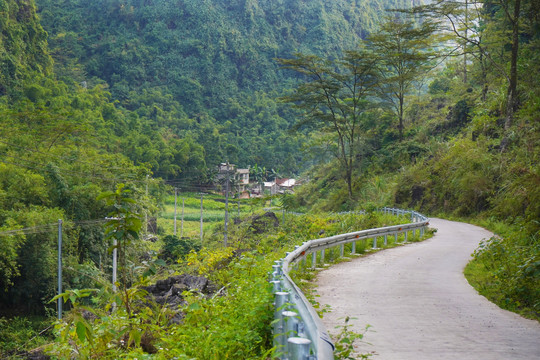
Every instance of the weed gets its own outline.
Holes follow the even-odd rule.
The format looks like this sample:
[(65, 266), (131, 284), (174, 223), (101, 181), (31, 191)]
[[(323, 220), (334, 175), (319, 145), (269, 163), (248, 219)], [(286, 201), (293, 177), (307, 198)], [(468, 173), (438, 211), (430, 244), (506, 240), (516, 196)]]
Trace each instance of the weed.
[(335, 358), (341, 360), (367, 359), (371, 357), (373, 353), (358, 354), (355, 347), (357, 341), (364, 342), (363, 339), (371, 325), (367, 325), (361, 334), (350, 329), (354, 326), (350, 322), (350, 320), (356, 320), (356, 318), (352, 318), (347, 316), (344, 320), (344, 324), (336, 327), (339, 331), (334, 340), (335, 349), (334, 352)]

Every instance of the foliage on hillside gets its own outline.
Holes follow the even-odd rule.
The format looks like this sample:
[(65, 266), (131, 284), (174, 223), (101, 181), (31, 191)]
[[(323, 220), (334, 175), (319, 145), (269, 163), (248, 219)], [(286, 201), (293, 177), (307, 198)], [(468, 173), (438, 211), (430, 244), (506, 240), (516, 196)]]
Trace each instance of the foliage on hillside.
[[(382, 102), (370, 97), (376, 115), (364, 120), (361, 140), (348, 186), (341, 169), (329, 154), (332, 137), (317, 131), (288, 132), (300, 114), (274, 99), (289, 94), (301, 79), (290, 71), (279, 71), (275, 57), (289, 58), (299, 51), (337, 62), (376, 26), (384, 7), (398, 7), (411, 1), (190, 0), (174, 1), (137, 0), (61, 1), (38, 0), (40, 25), (34, 0), (0, 0), (0, 302), (2, 311), (52, 313), (56, 279), (57, 220), (64, 219), (64, 267), (70, 270), (64, 281), (68, 289), (103, 287), (94, 299), (112, 306), (123, 301), (106, 289), (103, 270), (109, 270), (111, 242), (103, 235), (103, 219), (113, 208), (97, 195), (116, 190), (118, 183), (125, 183), (136, 203), (134, 212), (155, 211), (163, 189), (155, 185), (146, 197), (147, 174), (169, 180), (192, 191), (211, 180), (214, 165), (226, 159), (241, 166), (257, 164), (292, 174), (315, 163), (306, 175), (310, 182), (295, 195), (285, 198), (284, 207), (316, 212), (374, 207), (393, 203), (427, 212), (499, 220), (513, 225), (503, 240), (492, 239), (474, 254), (479, 288), (505, 307), (538, 317), (540, 205), (540, 88), (535, 75), (540, 73), (540, 39), (537, 1), (484, 1), (477, 22), (467, 24), (482, 43), (464, 39), (454, 43), (467, 50), (467, 59), (455, 58), (431, 74), (429, 85), (423, 76), (405, 96), (403, 126), (396, 127), (396, 115)], [(205, 341), (211, 341), (232, 357), (263, 356), (269, 340), (267, 323), (269, 298), (263, 279), (273, 250), (290, 241), (282, 231), (259, 237), (245, 223), (231, 230), (234, 248), (256, 250), (221, 267), (224, 253), (210, 248), (185, 255), (186, 244), (170, 238), (168, 256), (184, 255), (183, 270), (195, 272), (212, 269), (211, 275), (230, 295), (206, 299), (189, 293), (185, 320), (193, 326), (170, 328), (152, 307), (141, 309), (141, 318), (129, 318), (130, 309), (120, 309), (112, 318), (102, 307), (94, 311), (99, 317), (90, 322), (75, 313), (57, 332), (64, 341), (51, 348), (59, 355), (71, 354), (74, 344), (90, 354), (142, 353), (143, 340), (182, 356), (218, 356)], [(146, 260), (153, 245), (136, 239), (122, 267), (135, 282), (157, 271), (158, 263)], [(308, 216), (289, 230), (305, 241), (321, 231), (346, 231), (347, 221), (333, 222)], [(521, 5), (517, 24), (506, 6)], [(212, 246), (223, 241), (220, 228), (211, 236)], [(219, 318), (219, 325), (200, 326), (212, 316)], [(81, 294), (71, 293), (76, 310), (83, 310), (75, 303)], [(338, 107), (351, 100), (346, 97), (337, 101)], [(160, 334), (160, 338), (145, 337), (146, 332)], [(312, 151), (307, 159), (302, 152), (304, 148)], [(432, 1), (434, 5), (456, 3)], [(226, 347), (238, 340), (236, 348)]]
[(47, 35), (38, 20), (35, 10), (34, 0), (24, 0), (20, 1), (10, 0), (0, 0), (0, 96), (8, 94), (19, 94), (23, 89), (23, 82), (35, 74), (49, 74), (52, 69), (52, 61), (48, 54)]
[[(511, 50), (516, 43), (512, 35), (514, 15), (503, 7), (514, 9), (517, 2), (486, 1), (483, 8), (469, 8), (469, 16), (476, 15), (479, 26), (468, 23), (458, 28), (457, 35), (463, 35), (465, 25), (478, 36), (465, 42), (461, 37), (455, 52), (464, 46), (468, 55), (465, 70), (463, 56), (445, 62), (445, 66), (432, 72), (430, 82), (424, 92), (422, 78), (416, 81), (417, 93), (408, 93), (403, 141), (388, 141), (390, 128), (382, 122), (382, 132), (376, 125), (367, 136), (376, 146), (370, 157), (355, 169), (354, 200), (348, 198), (341, 171), (336, 161), (314, 169), (310, 172), (311, 183), (296, 196), (297, 205), (313, 209), (341, 209), (367, 205), (384, 206), (389, 200), (404, 208), (414, 208), (429, 214), (438, 213), (462, 217), (492, 219), (487, 224), (503, 221), (511, 230), (504, 232), (505, 239), (488, 242), (475, 256), (475, 264), (485, 272), (480, 287), (492, 289), (486, 294), (502, 306), (521, 311), (535, 317), (540, 311), (537, 292), (540, 267), (539, 237), (540, 233), (540, 128), (540, 88), (534, 74), (540, 74), (540, 38), (538, 12), (534, 1), (522, 1), (520, 9), (517, 66), (517, 102), (510, 98), (512, 81), (511, 64), (513, 59)], [(452, 19), (464, 19), (464, 8), (455, 14)], [(432, 2), (446, 6), (446, 2)]]
[[(317, 237), (322, 230), (329, 235), (384, 225), (404, 219), (372, 213), (367, 215), (349, 214), (317, 216), (312, 215), (296, 216), (288, 215), (285, 223), (269, 226), (266, 232), (258, 233), (249, 227), (251, 218), (232, 226), (229, 248), (219, 247), (220, 238), (209, 238), (209, 246), (197, 252), (192, 251), (184, 257), (176, 257), (176, 264), (165, 268), (157, 263), (146, 263), (134, 269), (135, 282), (128, 292), (112, 293), (107, 280), (93, 274), (95, 289), (68, 290), (62, 297), (71, 302), (73, 309), (62, 322), (57, 322), (54, 332), (57, 340), (43, 347), (51, 355), (66, 358), (76, 354), (90, 358), (109, 358), (150, 356), (157, 359), (184, 358), (220, 359), (224, 357), (233, 358), (267, 358), (273, 348), (269, 324), (273, 317), (271, 286), (268, 282), (268, 270), (276, 259), (282, 257), (293, 245)], [(188, 274), (207, 277), (214, 285), (213, 294), (206, 294), (201, 291), (189, 290), (181, 292), (182, 302), (179, 307), (162, 305), (148, 300), (146, 286), (153, 280), (171, 275)], [(178, 311), (182, 313), (180, 323), (172, 319), (178, 319)], [(131, 317), (127, 305), (129, 297), (131, 306)]]
[[(300, 152), (304, 135), (289, 136), (285, 133), (294, 121), (295, 113), (275, 100), (285, 85), (295, 81), (295, 74), (280, 72), (273, 58), (288, 57), (299, 51), (334, 57), (355, 46), (361, 38), (376, 28), (378, 19), (383, 15), (382, 9), (405, 6), (409, 3), (403, 0), (369, 1), (310, 1), (288, 0), (274, 1), (244, 0), (120, 1), (114, 0), (92, 1), (61, 1), (39, 0), (40, 17), (47, 32), (58, 75), (69, 84), (86, 82), (90, 87), (105, 81), (118, 106), (138, 113), (141, 123), (185, 142), (201, 145), (205, 164), (210, 167), (227, 160), (241, 166), (258, 164), (288, 174), (297, 174), (306, 167)], [(178, 169), (157, 168), (152, 162), (152, 170), (164, 178), (180, 178), (192, 181), (192, 172), (200, 173), (200, 167), (190, 163)], [(179, 147), (172, 143), (160, 151)], [(151, 162), (151, 157), (143, 157), (143, 161)]]

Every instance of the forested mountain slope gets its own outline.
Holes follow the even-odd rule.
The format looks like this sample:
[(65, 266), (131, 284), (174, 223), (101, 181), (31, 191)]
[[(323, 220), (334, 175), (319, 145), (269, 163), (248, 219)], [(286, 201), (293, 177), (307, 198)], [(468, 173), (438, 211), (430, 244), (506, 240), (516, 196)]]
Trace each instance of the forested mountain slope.
[[(225, 160), (244, 166), (258, 164), (290, 174), (297, 173), (306, 165), (299, 152), (303, 137), (283, 135), (295, 120), (295, 114), (288, 108), (276, 102), (275, 98), (297, 77), (293, 73), (280, 71), (274, 57), (290, 57), (296, 52), (306, 52), (334, 58), (357, 45), (360, 39), (375, 28), (385, 9), (410, 5), (409, 0), (365, 1), (291, 0), (271, 1), (245, 0), (119, 1), (115, 0), (89, 1), (62, 1), (38, 0), (41, 21), (47, 31), (58, 75), (68, 83), (86, 83), (89, 87), (106, 80), (113, 98), (119, 101), (119, 106), (137, 112), (152, 127), (157, 127), (174, 137), (193, 139), (204, 148), (206, 164), (211, 167)], [(195, 169), (183, 169), (184, 173), (162, 171), (153, 165), (153, 170), (163, 177), (184, 176)], [(143, 155), (136, 161), (153, 161)], [(183, 114), (196, 121), (187, 123)]]
[(21, 90), (21, 82), (25, 79), (33, 72), (44, 74), (50, 73), (52, 69), (52, 62), (48, 54), (47, 41), (47, 35), (41, 26), (37, 18), (35, 11), (35, 5), (33, 1), (22, 1), (2, 0), (0, 4), (0, 52), (0, 95), (4, 95), (17, 92)]
[[(177, 1), (66, 1), (0, 0), (0, 90), (0, 231), (9, 231), (0, 237), (0, 301), (8, 307), (25, 305), (33, 311), (41, 311), (43, 301), (52, 297), (55, 285), (55, 223), (62, 218), (66, 226), (64, 263), (75, 268), (89, 263), (107, 265), (102, 257), (108, 246), (104, 241), (101, 224), (91, 222), (106, 217), (110, 209), (97, 195), (115, 188), (117, 183), (127, 183), (139, 207), (152, 212), (159, 189), (149, 198), (144, 195), (147, 176), (162, 177), (190, 191), (210, 180), (215, 164), (227, 160), (243, 165), (263, 165), (291, 174), (306, 166), (300, 148), (306, 135), (286, 132), (295, 120), (295, 111), (274, 99), (297, 78), (295, 74), (280, 71), (272, 58), (302, 51), (337, 57), (373, 28), (382, 8), (399, 6), (402, 2), (288, 1), (277, 2)], [(74, 286), (82, 286), (75, 277), (64, 280)]]

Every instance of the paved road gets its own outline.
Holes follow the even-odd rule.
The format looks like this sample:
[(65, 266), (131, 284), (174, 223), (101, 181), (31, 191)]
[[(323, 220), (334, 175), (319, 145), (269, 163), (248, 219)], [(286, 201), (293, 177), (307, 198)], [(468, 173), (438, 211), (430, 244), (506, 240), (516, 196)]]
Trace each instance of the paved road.
[(376, 351), (375, 360), (437, 360), (441, 359), (464, 360), (540, 360), (540, 324), (499, 308), (481, 296), (468, 283), (461, 272), (481, 239), (489, 238), (492, 234), (481, 228), (472, 225), (431, 218), (430, 226), (439, 229), (434, 237), (424, 242), (386, 250), (333, 266), (319, 274), (317, 282), (320, 305), (329, 304), (333, 311), (324, 315), (323, 321), (330, 333), (336, 333), (335, 326), (343, 324), (343, 320), (337, 320), (347, 316), (356, 317), (355, 330), (360, 331), (369, 323), (372, 327), (363, 339), (370, 344), (362, 344), (360, 348), (361, 353)]

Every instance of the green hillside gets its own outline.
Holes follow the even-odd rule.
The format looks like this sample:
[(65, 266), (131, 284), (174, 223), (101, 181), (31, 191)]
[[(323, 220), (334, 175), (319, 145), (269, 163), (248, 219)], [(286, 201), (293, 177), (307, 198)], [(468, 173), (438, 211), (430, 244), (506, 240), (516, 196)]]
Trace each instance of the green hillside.
[[(119, 101), (118, 106), (148, 118), (149, 126), (158, 127), (173, 137), (190, 138), (203, 146), (206, 165), (211, 167), (226, 160), (244, 166), (257, 164), (276, 169), (285, 174), (297, 174), (307, 166), (300, 152), (304, 136), (283, 136), (294, 121), (296, 114), (275, 100), (284, 89), (296, 79), (293, 73), (280, 72), (274, 57), (291, 57), (295, 52), (305, 52), (334, 57), (355, 46), (361, 38), (374, 29), (385, 8), (402, 6), (408, 1), (331, 1), (315, 0), (307, 2), (295, 0), (279, 1), (112, 1), (57, 1), (39, 0), (41, 22), (49, 34), (49, 41), (59, 77), (69, 83), (86, 83), (90, 86), (106, 81), (113, 99)], [(152, 171), (163, 177), (184, 177), (193, 169), (189, 166), (176, 173), (152, 164)], [(152, 162), (143, 156), (133, 160)]]
[[(416, 209), (430, 216), (436, 215), (480, 223), (499, 234), (480, 245), (466, 271), (470, 283), (497, 305), (535, 319), (540, 318), (540, 83), (540, 6), (536, 0), (461, 2), (446, 1), (288, 0), (0, 0), (0, 317), (0, 358), (46, 342), (59, 357), (72, 357), (80, 350), (89, 357), (151, 356), (170, 348), (178, 358), (206, 353), (210, 359), (218, 349), (231, 358), (266, 358), (272, 345), (268, 322), (272, 315), (266, 279), (272, 260), (290, 247), (326, 231), (334, 233), (386, 223), (390, 220), (370, 210), (389, 205)], [(305, 180), (295, 193), (272, 198), (270, 205), (308, 215), (292, 217), (254, 229), (251, 216), (266, 205), (270, 199), (242, 203), (241, 220), (229, 227), (229, 247), (223, 245), (222, 201), (210, 195), (202, 249), (197, 237), (198, 196), (212, 188), (217, 164), (224, 161), (268, 170)], [(142, 289), (152, 281), (183, 272), (215, 280), (217, 294), (207, 298), (193, 291), (185, 293), (185, 327), (168, 322), (176, 315), (163, 307), (147, 308)], [(67, 309), (74, 308), (66, 323), (41, 335), (32, 327), (30, 315), (37, 315), (50, 326), (55, 309), (58, 227), (59, 218), (63, 225), (63, 259)], [(192, 195), (185, 220), (193, 222), (185, 240), (172, 236), (172, 186)], [(121, 293), (110, 288), (113, 240), (118, 242)], [(161, 213), (157, 238), (149, 237), (142, 223)], [(331, 213), (364, 209), (367, 215), (343, 217)], [(219, 348), (205, 346), (209, 331), (218, 340)], [(416, 6), (412, 11), (387, 11), (383, 9)], [(87, 319), (86, 306), (99, 316)], [(203, 324), (214, 315), (211, 329)], [(241, 327), (241, 342), (235, 337)]]

